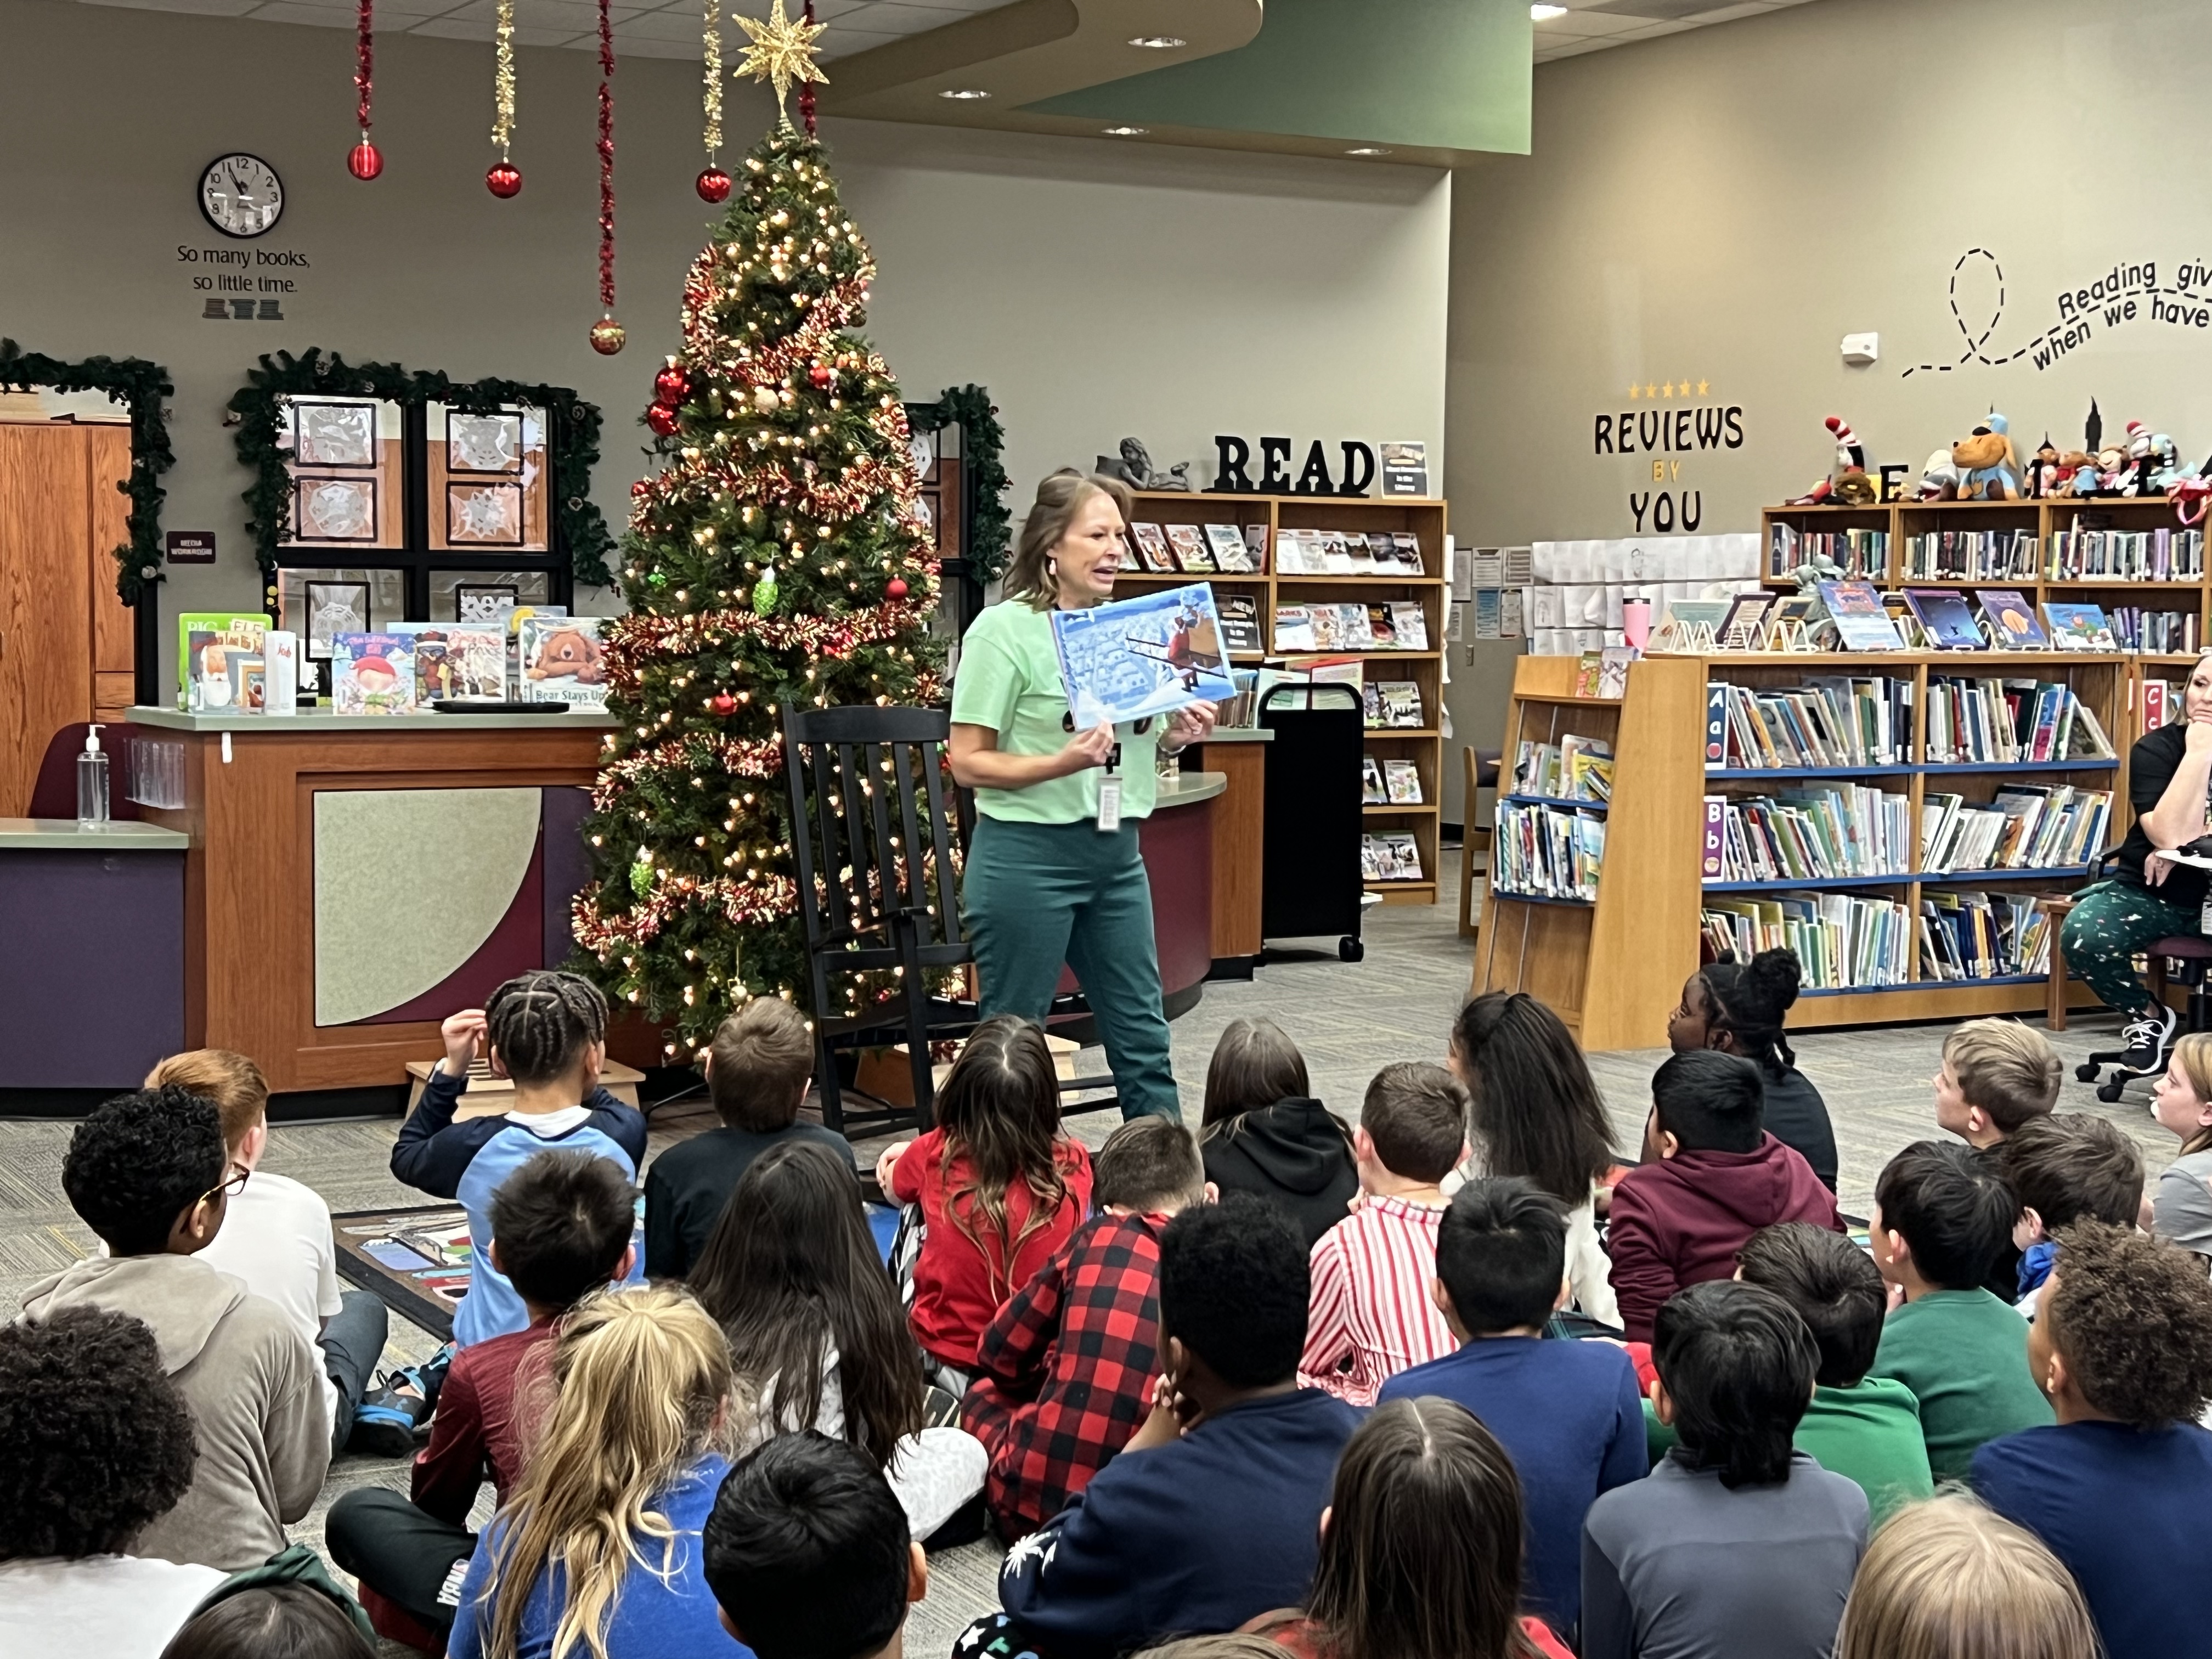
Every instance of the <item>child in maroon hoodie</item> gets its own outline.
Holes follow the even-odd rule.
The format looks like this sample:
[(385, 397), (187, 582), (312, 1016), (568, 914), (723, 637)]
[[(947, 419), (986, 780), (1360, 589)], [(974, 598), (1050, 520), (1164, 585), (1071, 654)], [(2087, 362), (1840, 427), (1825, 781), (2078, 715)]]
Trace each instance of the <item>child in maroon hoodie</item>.
[(1626, 1174), (1614, 1190), (1610, 1216), (1611, 1277), (1626, 1334), (1632, 1341), (1649, 1341), (1659, 1308), (1686, 1285), (1732, 1276), (1737, 1253), (1755, 1231), (1784, 1221), (1803, 1221), (1841, 1231), (1835, 1199), (1802, 1156), (1763, 1128), (1764, 1087), (1757, 1066), (1713, 1049), (1676, 1054), (1659, 1068), (1653, 1079), (1654, 1108), (1647, 1126), (1644, 1163)]

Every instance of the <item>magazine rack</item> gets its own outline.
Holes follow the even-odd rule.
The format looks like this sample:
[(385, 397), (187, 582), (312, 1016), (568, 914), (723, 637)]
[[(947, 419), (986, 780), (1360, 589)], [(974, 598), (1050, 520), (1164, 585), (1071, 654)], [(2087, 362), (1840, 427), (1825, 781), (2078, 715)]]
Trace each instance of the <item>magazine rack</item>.
[(1266, 939), (1340, 934), (1338, 951), (1343, 962), (1358, 962), (1364, 953), (1358, 934), (1364, 902), (1360, 854), (1364, 821), (1360, 775), (1365, 732), (1360, 690), (1350, 684), (1323, 683), (1271, 687), (1262, 702), (1259, 722), (1275, 734), (1267, 746), (1261, 933)]

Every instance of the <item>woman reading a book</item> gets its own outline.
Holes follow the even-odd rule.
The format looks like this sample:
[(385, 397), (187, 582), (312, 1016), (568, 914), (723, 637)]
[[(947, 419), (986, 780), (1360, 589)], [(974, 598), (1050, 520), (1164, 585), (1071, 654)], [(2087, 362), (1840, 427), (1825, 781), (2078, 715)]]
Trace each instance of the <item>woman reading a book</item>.
[(981, 1017), (1011, 1014), (1043, 1024), (1064, 963), (1073, 969), (1097, 1020), (1126, 1118), (1149, 1113), (1180, 1119), (1155, 946), (1150, 884), (1138, 849), (1137, 821), (1151, 814), (1157, 790), (1156, 750), (1171, 753), (1208, 735), (1215, 706), (1196, 702), (1167, 718), (1076, 731), (1054, 640), (1050, 612), (1087, 608), (1109, 599), (1125, 556), (1130, 493), (1121, 482), (1064, 471), (1041, 482), (1006, 580), (1006, 601), (987, 608), (964, 635), (952, 699), (950, 761), (957, 781), (975, 790), (978, 819), (963, 880), (963, 913), (978, 967)]
[(2182, 718), (2143, 735), (2130, 751), (2129, 792), (2134, 821), (2112, 861), (2110, 878), (2082, 890), (2063, 925), (2063, 941), (2068, 967), (2082, 978), (2106, 1004), (2126, 1016), (2124, 1067), (2144, 1073), (2163, 1067), (2179, 1024), (2174, 1011), (2154, 999), (2133, 970), (2132, 958), (2155, 939), (2170, 935), (2194, 936), (2208, 931), (2203, 924), (2209, 884), (2207, 872), (2160, 856), (2196, 842), (2209, 832), (2208, 796), (2212, 794), (2212, 652), (2199, 655), (2184, 694)]

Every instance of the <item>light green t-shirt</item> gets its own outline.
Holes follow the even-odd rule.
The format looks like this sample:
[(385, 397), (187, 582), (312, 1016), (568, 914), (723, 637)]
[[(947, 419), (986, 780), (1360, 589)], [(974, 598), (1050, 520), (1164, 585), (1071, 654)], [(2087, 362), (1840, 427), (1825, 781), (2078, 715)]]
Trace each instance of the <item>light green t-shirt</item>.
[[(997, 749), (1008, 755), (1042, 756), (1058, 753), (1072, 734), (1062, 721), (1071, 713), (1053, 640), (1049, 613), (1034, 609), (1025, 599), (1012, 599), (990, 605), (973, 622), (963, 641), (950, 715), (953, 722), (988, 727), (998, 734)], [(1004, 821), (1055, 824), (1096, 819), (1103, 769), (1094, 768), (1015, 790), (978, 788), (975, 795), (979, 813)], [(1166, 721), (1156, 718), (1140, 736), (1127, 723), (1115, 727), (1121, 750), (1115, 775), (1121, 779), (1121, 815), (1127, 819), (1145, 818), (1153, 809), (1157, 792), (1156, 750)]]

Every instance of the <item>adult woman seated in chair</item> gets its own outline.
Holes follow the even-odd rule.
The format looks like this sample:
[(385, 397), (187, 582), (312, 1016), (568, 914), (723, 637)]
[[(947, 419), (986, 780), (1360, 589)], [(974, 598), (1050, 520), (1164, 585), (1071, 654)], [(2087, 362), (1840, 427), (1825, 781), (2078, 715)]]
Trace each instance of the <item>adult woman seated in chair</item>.
[(2112, 860), (2110, 878), (2082, 891), (2064, 923), (2063, 939), (2067, 964), (2111, 1007), (2125, 1016), (2124, 1066), (2144, 1073), (2162, 1067), (2177, 1031), (2176, 1012), (2154, 999), (2134, 970), (2131, 959), (2162, 936), (2200, 934), (2208, 889), (2208, 872), (2158, 856), (2195, 841), (2212, 829), (2207, 799), (2212, 793), (2212, 652), (2201, 654), (2186, 685), (2183, 719), (2148, 733), (2132, 746), (2129, 764), (2130, 820), (2127, 836)]

